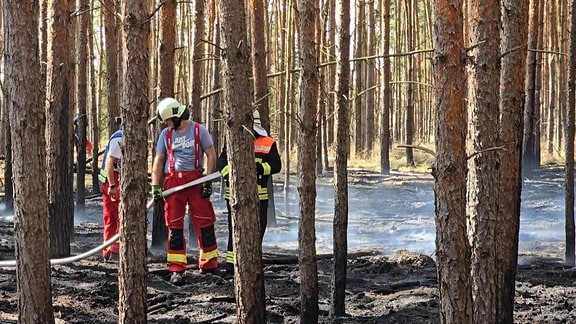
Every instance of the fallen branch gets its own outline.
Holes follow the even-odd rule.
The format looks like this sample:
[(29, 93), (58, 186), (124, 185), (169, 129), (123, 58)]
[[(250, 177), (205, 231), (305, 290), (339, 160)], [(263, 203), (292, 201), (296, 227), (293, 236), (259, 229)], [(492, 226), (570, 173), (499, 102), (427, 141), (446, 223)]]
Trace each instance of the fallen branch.
[(413, 148), (421, 150), (434, 156), (435, 156), (435, 152), (432, 150), (425, 147), (414, 145), (413, 145), (404, 144), (396, 146), (399, 148)]
[[(263, 263), (266, 264), (298, 264), (298, 255), (284, 255), (282, 256), (267, 256), (263, 258)], [(367, 251), (361, 252), (348, 253), (348, 258), (353, 258), (365, 256), (370, 256), (375, 254), (375, 252)], [(317, 261), (329, 259), (333, 259), (334, 255), (331, 253), (329, 254), (320, 254), (316, 256)]]

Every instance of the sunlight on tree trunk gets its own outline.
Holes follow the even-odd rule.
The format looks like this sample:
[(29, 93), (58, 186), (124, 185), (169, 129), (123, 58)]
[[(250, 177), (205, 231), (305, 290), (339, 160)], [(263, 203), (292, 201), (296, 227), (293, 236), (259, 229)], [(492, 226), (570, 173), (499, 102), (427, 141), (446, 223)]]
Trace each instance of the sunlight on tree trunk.
[(464, 49), (463, 22), (463, 13), (458, 0), (435, 0), (435, 7), (435, 41), (436, 45), (433, 66), (434, 81), (436, 85), (436, 139), (435, 143), (436, 157), (432, 172), (435, 178), (436, 262), (437, 266), (440, 308), (440, 323), (472, 324), (472, 296), (470, 270), (470, 247), (467, 236), (466, 201), (466, 130), (467, 124), (465, 108), (465, 72), (462, 57)]

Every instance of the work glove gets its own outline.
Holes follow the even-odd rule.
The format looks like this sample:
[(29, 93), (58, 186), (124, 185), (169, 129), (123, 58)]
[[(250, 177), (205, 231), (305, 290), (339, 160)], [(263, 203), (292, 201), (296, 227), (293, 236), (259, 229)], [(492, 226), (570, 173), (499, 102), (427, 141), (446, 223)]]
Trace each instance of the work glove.
[(257, 175), (263, 175), (264, 173), (264, 169), (262, 163), (258, 162), (255, 162), (256, 170)]
[(211, 181), (207, 181), (203, 183), (202, 182), (201, 193), (202, 198), (207, 198), (211, 196), (213, 190), (212, 189), (212, 185)]
[(151, 192), (152, 198), (156, 201), (157, 201), (163, 198), (162, 195), (162, 189), (160, 185), (151, 185)]

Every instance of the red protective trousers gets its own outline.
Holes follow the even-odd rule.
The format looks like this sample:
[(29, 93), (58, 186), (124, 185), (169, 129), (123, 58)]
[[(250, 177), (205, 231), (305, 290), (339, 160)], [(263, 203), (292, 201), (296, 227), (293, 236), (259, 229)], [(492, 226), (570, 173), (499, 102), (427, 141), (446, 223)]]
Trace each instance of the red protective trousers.
[[(103, 223), (104, 221), (103, 235), (104, 241), (107, 241), (119, 232), (120, 225), (119, 218), (119, 205), (120, 201), (119, 174), (118, 172), (114, 172), (114, 177), (116, 185), (116, 193), (112, 196), (108, 195), (108, 191), (109, 185), (108, 181), (100, 185), (100, 189), (103, 195)], [(119, 254), (119, 244), (118, 241), (103, 250), (103, 257), (108, 258), (111, 253)]]
[[(197, 185), (192, 187), (176, 192), (164, 198), (165, 200), (165, 223), (169, 233), (167, 251), (167, 259), (169, 271), (174, 272), (182, 272), (186, 270), (187, 263), (186, 252), (186, 240), (183, 232), (184, 224), (184, 220), (187, 204), (194, 230), (198, 238), (198, 244), (200, 249), (199, 268), (206, 270), (216, 269), (218, 265), (217, 257), (218, 253), (214, 225), (216, 218), (210, 198), (202, 198), (201, 193), (201, 185)], [(167, 174), (164, 183), (164, 190), (185, 184), (201, 177), (202, 171), (191, 171), (189, 172), (174, 172)]]

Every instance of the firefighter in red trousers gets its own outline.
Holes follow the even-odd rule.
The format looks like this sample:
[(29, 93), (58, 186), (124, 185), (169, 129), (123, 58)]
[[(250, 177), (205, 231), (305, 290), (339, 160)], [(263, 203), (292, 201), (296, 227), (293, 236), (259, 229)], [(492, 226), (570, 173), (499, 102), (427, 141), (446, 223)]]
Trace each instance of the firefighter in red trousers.
[[(120, 146), (122, 138), (122, 130), (117, 130), (110, 138), (104, 153), (102, 167), (99, 174), (100, 189), (103, 196), (103, 216), (104, 226), (103, 231), (104, 241), (107, 241), (119, 232), (120, 225), (119, 216), (120, 190), (119, 191), (120, 175), (120, 165), (122, 157), (122, 152)], [(103, 250), (103, 259), (108, 260), (119, 254), (119, 244), (116, 242)]]
[[(156, 200), (162, 198), (162, 191), (190, 182), (203, 176), (203, 170), (208, 174), (215, 172), (216, 156), (212, 137), (204, 126), (189, 119), (189, 112), (185, 105), (172, 98), (165, 98), (158, 103), (157, 110), (157, 117), (166, 123), (167, 127), (160, 133), (156, 147), (156, 153), (153, 163), (151, 187), (152, 195)], [(201, 185), (194, 186), (174, 193), (165, 197), (165, 223), (168, 229), (167, 263), (171, 276), (170, 281), (175, 284), (183, 282), (183, 274), (187, 266), (186, 243), (184, 232), (184, 217), (188, 206), (200, 248), (199, 266), (201, 273), (216, 273), (218, 268), (218, 252), (214, 226), (215, 220), (215, 215), (210, 198), (212, 191), (211, 182), (206, 182)], [(203, 155), (206, 156), (206, 170), (203, 169)], [(163, 188), (160, 183), (164, 177)]]
[[(253, 115), (254, 144), (255, 164), (257, 177), (259, 204), (260, 228), (260, 240), (262, 241), (267, 225), (268, 195), (267, 185), (270, 175), (281, 172), (281, 161), (276, 142), (269, 136), (267, 132), (262, 126), (258, 111), (254, 111)], [(226, 264), (225, 268), (227, 273), (233, 274), (234, 270), (234, 254), (233, 249), (231, 211), (229, 201), (230, 195), (229, 180), (228, 175), (230, 170), (228, 165), (226, 148), (225, 146), (217, 161), (217, 169), (221, 171), (222, 175), (225, 179), (227, 187), (225, 195), (228, 215), (228, 238), (226, 260)]]

